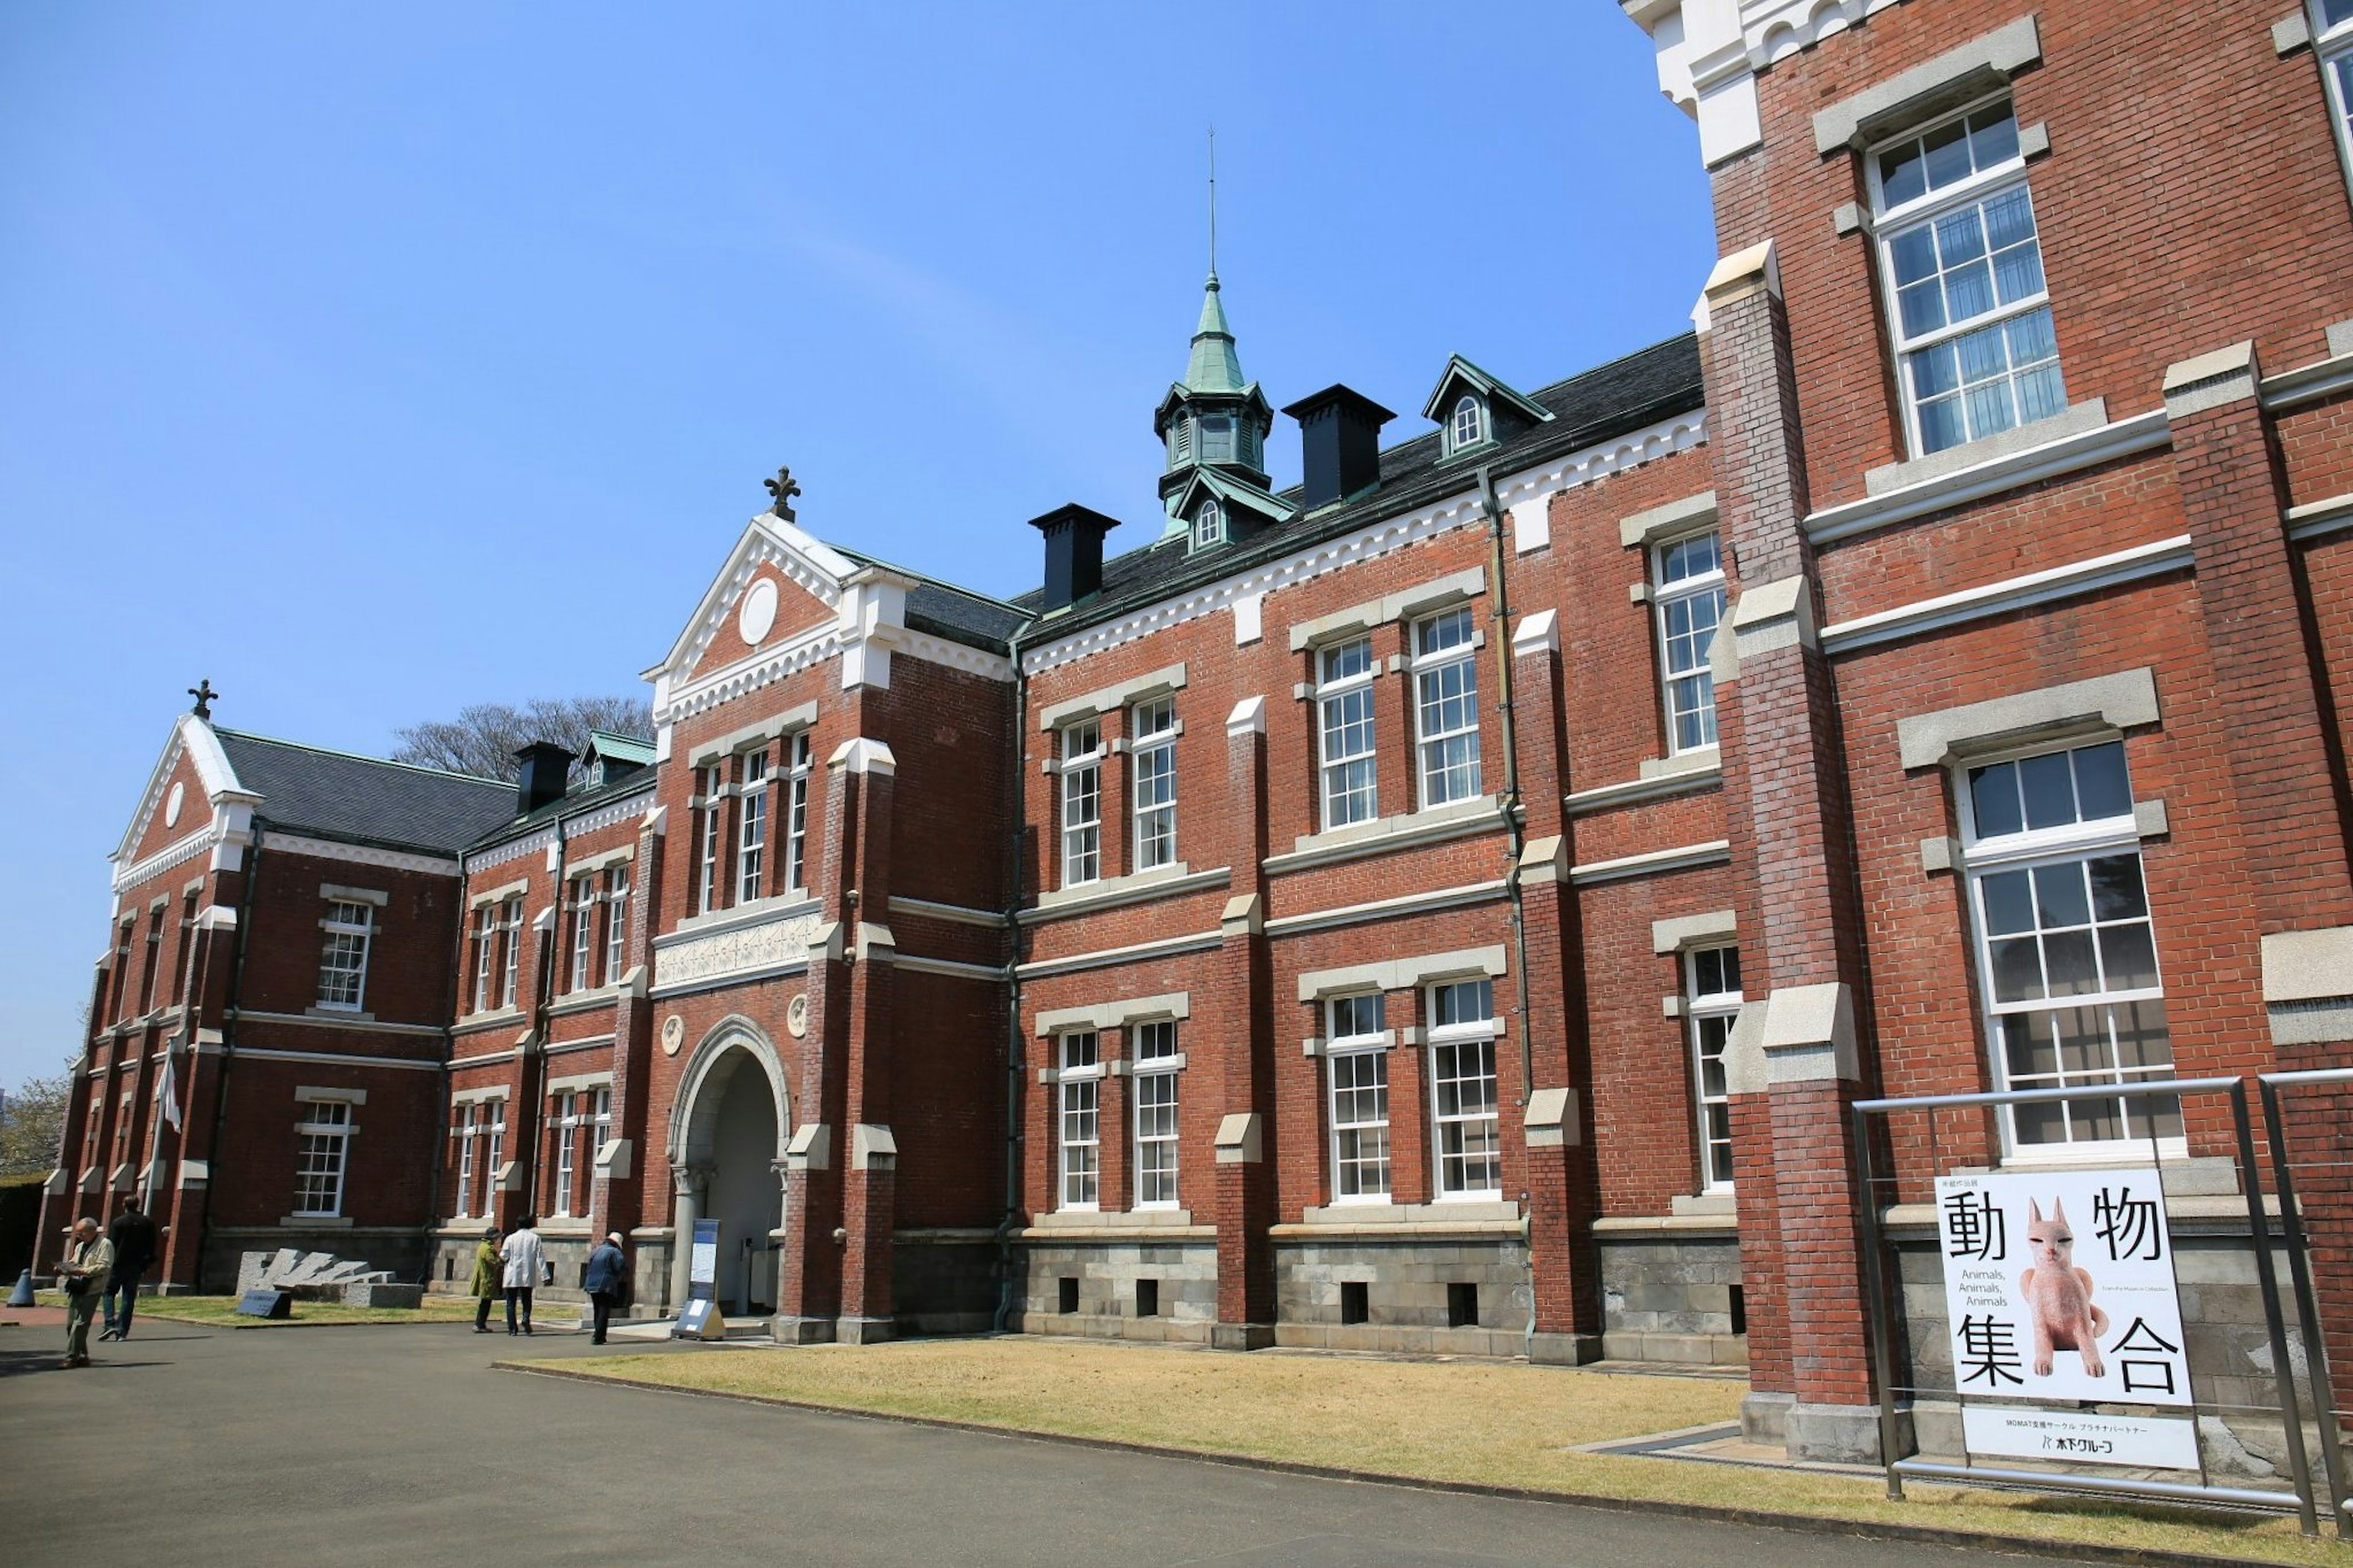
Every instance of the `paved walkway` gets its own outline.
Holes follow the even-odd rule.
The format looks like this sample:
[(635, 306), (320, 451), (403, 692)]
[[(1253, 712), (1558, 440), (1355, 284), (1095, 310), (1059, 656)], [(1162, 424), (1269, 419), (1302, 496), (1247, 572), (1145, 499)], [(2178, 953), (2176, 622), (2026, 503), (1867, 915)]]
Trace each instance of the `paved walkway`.
[[(495, 1372), (494, 1358), (568, 1359), (592, 1352), (578, 1336), (477, 1337), (464, 1325), (220, 1330), (143, 1321), (129, 1343), (101, 1346), (92, 1369), (55, 1371), (61, 1332), (0, 1329), (0, 1516), (15, 1563), (133, 1554), (185, 1567), (440, 1562), (883, 1564), (1216, 1563), (1236, 1568), (1497, 1568), (1501, 1565), (1739, 1563), (1742, 1568), (1901, 1568), (1962, 1562), (1960, 1552), (1315, 1479)], [(675, 1347), (662, 1354), (797, 1353)]]

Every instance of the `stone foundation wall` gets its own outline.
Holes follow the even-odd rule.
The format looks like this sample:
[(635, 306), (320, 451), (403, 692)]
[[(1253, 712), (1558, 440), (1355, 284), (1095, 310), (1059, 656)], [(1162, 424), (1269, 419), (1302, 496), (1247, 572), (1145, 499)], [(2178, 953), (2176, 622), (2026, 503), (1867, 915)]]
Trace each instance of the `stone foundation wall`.
[[(1514, 1356), (1525, 1353), (1528, 1316), (1527, 1248), (1518, 1240), (1452, 1242), (1438, 1239), (1361, 1240), (1281, 1240), (1276, 1245), (1277, 1345), (1345, 1350)], [(1476, 1314), (1469, 1324), (1452, 1324), (1451, 1285), (1470, 1285), (1476, 1289)], [(1365, 1285), (1366, 1321), (1343, 1322), (1344, 1284)]]
[[(1031, 1242), (1026, 1245), (1021, 1288), (1009, 1325), (1023, 1331), (1206, 1344), (1217, 1313), (1216, 1248), (1208, 1242)], [(1148, 1279), (1158, 1284), (1157, 1313), (1147, 1317), (1138, 1313), (1138, 1283)], [(1062, 1280), (1077, 1281), (1077, 1312), (1062, 1312)]]
[(1748, 1357), (1740, 1293), (1742, 1277), (1737, 1234), (1728, 1229), (1719, 1234), (1605, 1235), (1599, 1239), (1604, 1302), (1604, 1354), (1608, 1359), (1745, 1366)]
[(906, 1232), (894, 1237), (892, 1297), (896, 1332), (907, 1335), (975, 1333), (991, 1329), (1000, 1292), (1000, 1268), (997, 1247), (989, 1234)]

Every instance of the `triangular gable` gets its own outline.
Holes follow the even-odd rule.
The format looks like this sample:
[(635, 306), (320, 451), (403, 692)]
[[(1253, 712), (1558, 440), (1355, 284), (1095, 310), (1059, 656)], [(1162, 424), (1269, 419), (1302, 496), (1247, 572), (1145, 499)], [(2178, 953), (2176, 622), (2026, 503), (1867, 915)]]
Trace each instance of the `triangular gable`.
[(1552, 412), (1458, 354), (1451, 355), (1446, 368), (1421, 411), (1424, 418), (1441, 424), (1461, 390), (1474, 391), (1486, 400), (1491, 410), (1506, 410), (1531, 423), (1543, 423), (1554, 419)]
[(126, 866), (134, 858), (151, 824), (162, 810), (184, 757), (191, 766), (205, 798), (201, 816), (184, 815), (173, 832), (180, 837), (210, 823), (213, 806), (227, 797), (257, 800), (243, 786), (208, 723), (192, 714), (180, 715), (111, 859)]
[(830, 608), (838, 607), (848, 579), (859, 570), (859, 565), (794, 524), (770, 513), (752, 519), (663, 661), (642, 673), (649, 681), (691, 671), (727, 626), (736, 600), (763, 566), (772, 566), (783, 577)]
[(1272, 494), (1213, 468), (1197, 468), (1173, 497), (1173, 516), (1181, 519), (1188, 517), (1203, 494), (1213, 496), (1230, 512), (1238, 509), (1269, 525), (1282, 523), (1296, 515), (1298, 508)]

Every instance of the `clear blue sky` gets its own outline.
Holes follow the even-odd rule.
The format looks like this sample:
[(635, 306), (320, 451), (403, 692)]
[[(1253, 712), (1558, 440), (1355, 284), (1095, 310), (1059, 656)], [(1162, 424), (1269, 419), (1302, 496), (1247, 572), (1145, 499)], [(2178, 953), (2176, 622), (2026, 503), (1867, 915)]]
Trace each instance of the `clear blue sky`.
[[(1220, 272), (1244, 366), (1279, 404), (1340, 380), (1400, 411), (1402, 437), (1451, 351), (1529, 388), (1681, 331), (1714, 250), (1692, 128), (1657, 92), (1648, 40), (1606, 0), (1393, 5), (815, 6), (17, 5), (0, 9), (0, 563), (6, 596), (0, 799), (12, 842), (0, 921), (0, 1085), (68, 1056), (105, 931), (107, 862), (189, 685), (211, 678), (227, 726), (379, 753), (396, 727), (478, 700), (627, 689), (666, 648), (782, 462), (803, 480), (802, 521), (822, 534), (1001, 595), (1035, 583), (1039, 545), (1023, 521), (1069, 500), (1130, 520), (1112, 549), (1147, 538), (1157, 465), (1150, 410), (1184, 364), (1204, 268), (1203, 130), (1218, 129)], [(1296, 479), (1296, 428), (1282, 421), (1270, 446), (1278, 483)]]

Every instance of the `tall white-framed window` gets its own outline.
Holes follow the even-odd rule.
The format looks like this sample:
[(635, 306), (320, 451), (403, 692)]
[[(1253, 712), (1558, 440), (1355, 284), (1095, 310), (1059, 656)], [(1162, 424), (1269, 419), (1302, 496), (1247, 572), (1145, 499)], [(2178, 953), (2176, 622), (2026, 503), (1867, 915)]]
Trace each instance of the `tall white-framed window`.
[(506, 1107), (504, 1098), (486, 1101), (484, 1135), (486, 1142), (483, 1184), (485, 1209), (487, 1213), (503, 1163), (506, 1126)]
[[(2082, 1088), (2174, 1077), (2173, 1057), (2123, 742), (2107, 740), (1964, 766), (1959, 781), (1979, 977), (1998, 1079), (2004, 1089)], [(2052, 1152), (2155, 1139), (2179, 1149), (2182, 1126), (2177, 1100), (2139, 1098), (2009, 1107), (2012, 1148), (2045, 1158)]]
[(702, 771), (702, 802), (699, 837), (697, 876), (698, 912), (708, 913), (720, 906), (720, 858), (724, 776), (720, 767), (712, 766)]
[(572, 1215), (576, 1164), (577, 1136), (581, 1122), (577, 1091), (565, 1090), (556, 1094), (549, 1126), (554, 1138), (553, 1184), (548, 1213), (565, 1217)]
[(2348, 178), (2353, 181), (2353, 0), (2312, 0), (2313, 29), (2331, 117)]
[(613, 1089), (609, 1084), (596, 1086), (590, 1092), (590, 1104), (587, 1118), (590, 1132), (588, 1147), (592, 1162), (612, 1137), (613, 1110)]
[(2033, 211), (2012, 105), (2006, 97), (1981, 104), (1877, 148), (1869, 160), (1880, 254), (1894, 334), (1899, 382), (1914, 454), (1923, 456), (2063, 412), (2065, 395)]
[(1718, 534), (1709, 531), (1662, 543), (1653, 548), (1653, 597), (1658, 624), (1663, 708), (1671, 755), (1715, 746), (1718, 739), (1709, 654), (1727, 602)]
[(1369, 636), (1320, 648), (1316, 653), (1321, 789), (1321, 826), (1326, 830), (1376, 818), (1378, 810), (1374, 689), (1376, 664)]
[(1140, 1023), (1132, 1028), (1135, 1205), (1139, 1208), (1173, 1208), (1177, 1205), (1178, 1119), (1181, 1058), (1178, 1054), (1176, 1023), (1165, 1019)]
[(496, 904), (484, 904), (475, 914), (475, 967), (472, 1011), (479, 1013), (488, 1010), (491, 1005), (491, 984), (495, 963), (495, 951), (499, 930), (500, 910)]
[(1455, 403), (1450, 417), (1449, 429), (1451, 440), (1450, 451), (1459, 451), (1479, 445), (1485, 437), (1485, 417), (1482, 406), (1475, 395), (1465, 394)]
[(358, 1011), (363, 1009), (366, 969), (373, 932), (374, 906), (366, 901), (331, 900), (322, 926), (324, 936), (319, 983), (318, 1006), (327, 1009)]
[(337, 1099), (300, 1101), (294, 1213), (301, 1216), (327, 1217), (341, 1215), (350, 1135), (353, 1131), (350, 1103)]
[(501, 922), (501, 942), (503, 957), (501, 997), (502, 1005), (511, 1007), (520, 1005), (519, 979), (523, 911), (523, 899), (516, 895), (506, 901)]
[(606, 984), (617, 984), (621, 978), (628, 927), (630, 887), (629, 870), (627, 865), (618, 865), (607, 871), (605, 899), (607, 905), (604, 976)]
[(768, 755), (765, 748), (743, 753), (739, 788), (737, 871), (737, 903), (749, 903), (761, 898), (767, 821)]
[(1326, 1004), (1327, 1035), (1325, 1046), (1330, 1088), (1333, 1187), (1334, 1202), (1388, 1202), (1392, 1187), (1388, 1113), (1388, 1039), (1383, 1028), (1383, 997), (1377, 993), (1333, 999)]
[(1425, 808), (1475, 797), (1482, 788), (1475, 626), (1472, 611), (1466, 605), (1427, 617), (1413, 624), (1413, 666), (1419, 763), (1419, 805)]
[(1100, 1205), (1100, 1093), (1103, 1072), (1097, 1033), (1090, 1030), (1067, 1032), (1058, 1037), (1058, 1139), (1060, 1177), (1060, 1208), (1067, 1210), (1093, 1210)]
[(1213, 499), (1204, 500), (1196, 510), (1191, 530), (1191, 546), (1196, 549), (1222, 542), (1226, 537), (1225, 515), (1219, 503)]
[(469, 1102), (457, 1108), (453, 1134), (457, 1146), (457, 1164), (455, 1188), (455, 1217), (462, 1219), (473, 1215), (472, 1203), (475, 1191), (475, 1162), (477, 1148), (479, 1106), (474, 1102)]
[(1729, 1190), (1734, 1181), (1729, 1097), (1724, 1053), (1743, 1001), (1737, 947), (1725, 945), (1693, 949), (1684, 954), (1685, 1008), (1690, 1037), (1702, 1191)]
[(1441, 1197), (1491, 1197), (1502, 1192), (1500, 1116), (1492, 982), (1482, 978), (1438, 984), (1426, 993), (1430, 1014), (1428, 1039), (1433, 1087), (1432, 1103), (1438, 1194)]
[(1103, 744), (1099, 721), (1087, 720), (1066, 726), (1060, 733), (1060, 793), (1062, 885), (1067, 887), (1097, 881), (1102, 877), (1102, 847), (1101, 839)]
[(1134, 870), (1143, 871), (1171, 865), (1176, 861), (1176, 744), (1177, 730), (1174, 698), (1164, 696), (1137, 703), (1130, 711), (1129, 731), (1134, 797)]
[(811, 735), (804, 729), (786, 738), (786, 801), (785, 888), (802, 891), (807, 888), (807, 834), (812, 769)]
[(569, 989), (574, 992), (586, 991), (594, 984), (595, 922), (597, 901), (595, 879), (587, 875), (572, 879), (570, 902), (572, 928)]

